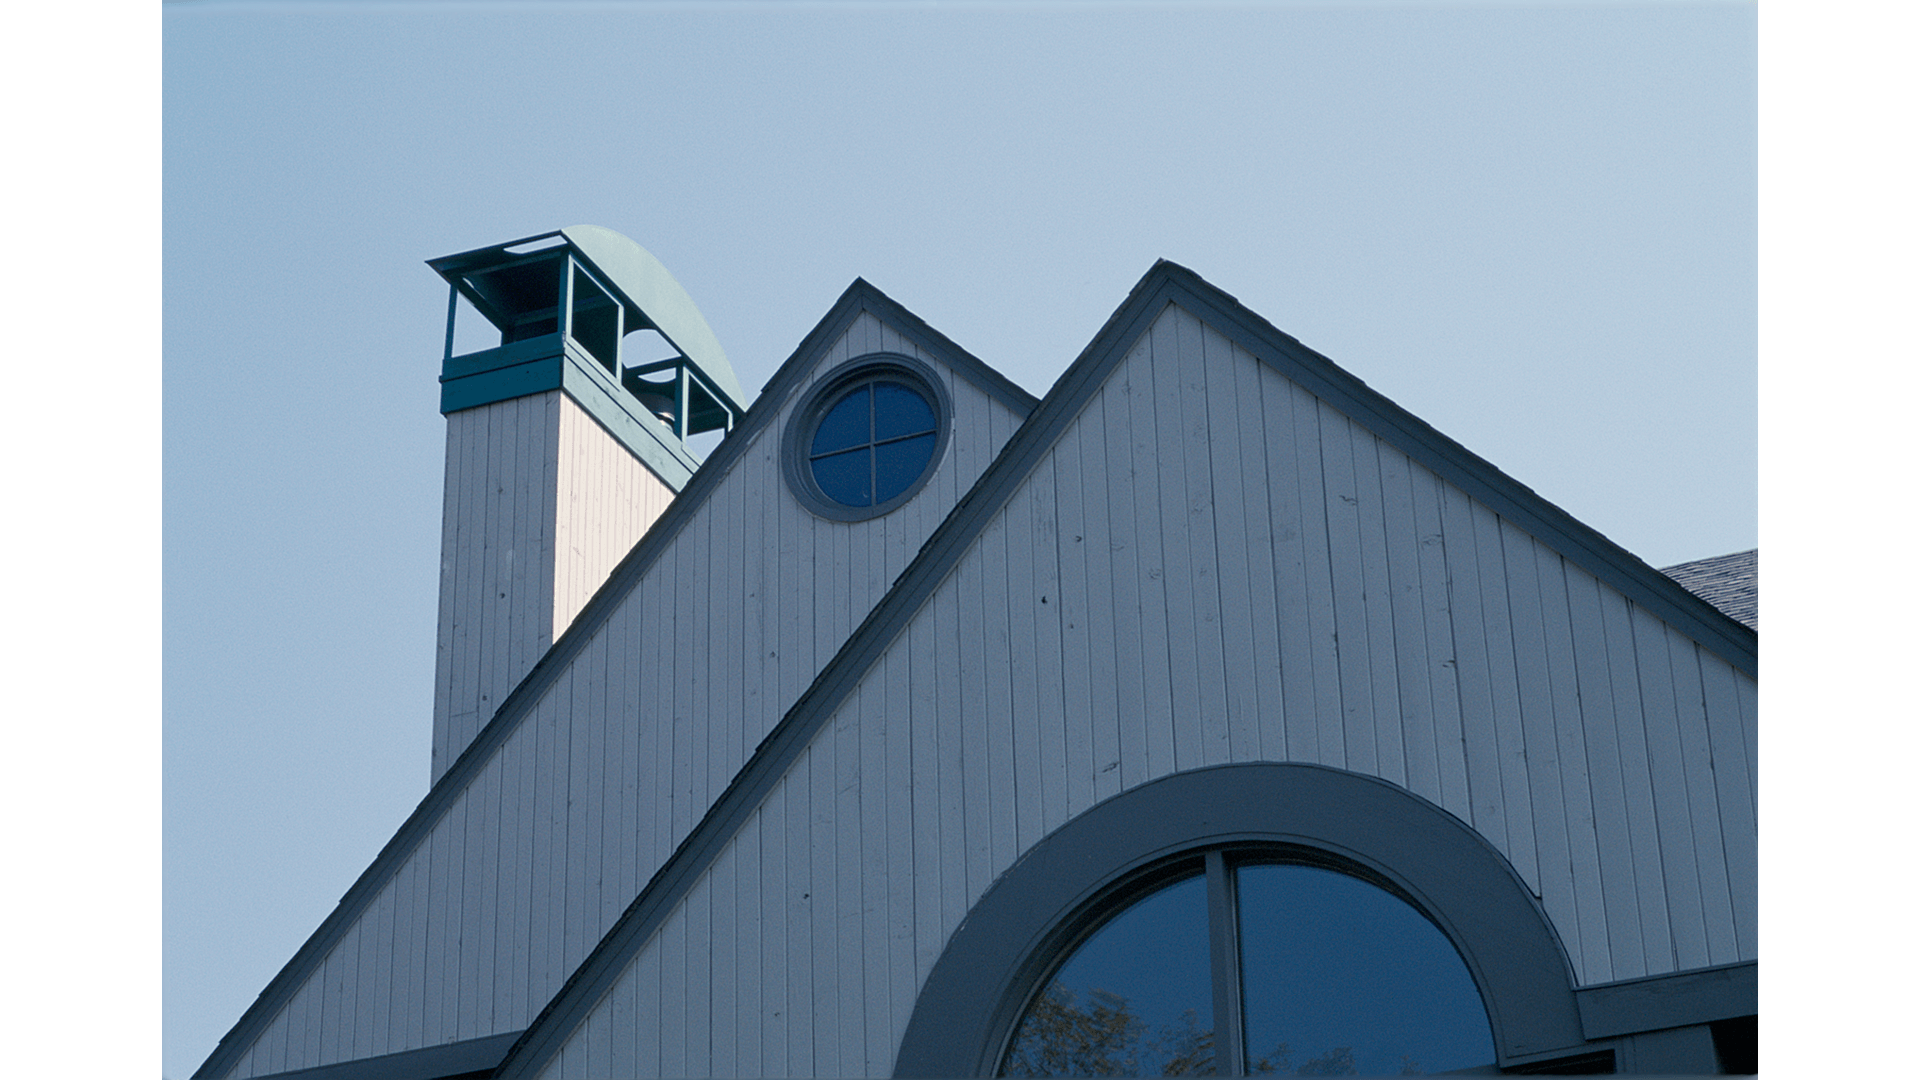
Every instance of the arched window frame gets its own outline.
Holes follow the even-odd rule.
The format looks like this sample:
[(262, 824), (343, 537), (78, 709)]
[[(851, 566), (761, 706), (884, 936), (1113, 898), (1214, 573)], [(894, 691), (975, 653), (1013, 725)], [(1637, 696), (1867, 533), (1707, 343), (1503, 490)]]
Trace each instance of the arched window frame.
[(1487, 1008), (1498, 1063), (1503, 1066), (1584, 1046), (1571, 962), (1540, 905), (1502, 854), (1458, 818), (1404, 789), (1373, 777), (1314, 765), (1263, 763), (1221, 766), (1168, 776), (1115, 796), (1062, 827), (1027, 852), (985, 893), (952, 936), (922, 987), (895, 1062), (895, 1076), (992, 1075), (1040, 981), (1104, 919), (1166, 879), (1155, 872), (1201, 855), (1211, 873), (1225, 874), (1224, 852), (1241, 845), (1272, 847), (1361, 876), (1404, 898), (1436, 924), (1460, 952)]

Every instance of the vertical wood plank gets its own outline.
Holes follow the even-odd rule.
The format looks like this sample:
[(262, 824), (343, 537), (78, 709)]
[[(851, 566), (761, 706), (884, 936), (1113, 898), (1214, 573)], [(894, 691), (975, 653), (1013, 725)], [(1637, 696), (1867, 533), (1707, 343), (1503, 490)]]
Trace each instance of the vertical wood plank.
[[(1202, 328), (1191, 314), (1175, 305), (1160, 320), (1168, 332), (1156, 341), (1156, 385), (1171, 385), (1174, 392), (1161, 434), (1173, 436), (1161, 457), (1161, 511), (1167, 587), (1166, 615), (1173, 712), (1176, 719), (1176, 767), (1183, 769), (1226, 762), (1230, 753), (1225, 690), (1222, 684), (1218, 555), (1214, 534), (1214, 503), (1208, 441), (1228, 438), (1228, 430), (1214, 431), (1210, 425), (1206, 364)], [(1164, 341), (1169, 354), (1158, 351)]]
[(763, 853), (761, 843), (762, 814), (754, 813), (744, 825), (736, 841), (739, 851), (733, 874), (734, 903), (732, 923), (722, 923), (722, 937), (728, 945), (735, 974), (733, 982), (734, 1002), (730, 1025), (735, 1037), (733, 1075), (767, 1075), (760, 1050), (766, 1021), (762, 994), (767, 979), (762, 962), (763, 917), (761, 901)]
[(956, 709), (955, 726), (959, 729), (962, 749), (961, 771), (967, 790), (960, 802), (964, 815), (966, 847), (966, 886), (964, 906), (969, 908), (992, 879), (992, 864), (989, 772), (991, 768), (987, 723), (983, 719), (987, 697), (983, 610), (979, 547), (961, 559), (954, 572), (955, 612), (960, 696), (946, 700), (969, 703), (965, 710)]
[(1500, 771), (1500, 752), (1495, 727), (1489, 648), (1480, 575), (1479, 537), (1476, 533), (1471, 500), (1453, 485), (1440, 484), (1441, 507), (1446, 535), (1444, 554), (1453, 586), (1451, 594), (1451, 635), (1454, 645), (1471, 813), (1467, 820), (1512, 859), (1510, 829)]
[(1044, 834), (1041, 793), (1049, 781), (1059, 786), (1064, 777), (1048, 777), (1039, 771), (1042, 753), (1039, 683), (1041, 659), (1036, 653), (1041, 614), (1054, 611), (1054, 604), (1041, 605), (1035, 582), (1035, 567), (1042, 541), (1037, 532), (1042, 507), (1052, 500), (1051, 482), (1041, 491), (1042, 477), (1051, 478), (1051, 456), (1037, 467), (1026, 485), (1004, 508), (1006, 547), (1005, 607), (1008, 621), (1007, 668), (1010, 676), (1008, 705), (1013, 747), (1010, 774), (1013, 780), (1013, 842), (1008, 854), (1016, 857)]
[(543, 722), (540, 736), (552, 743), (543, 782), (546, 806), (542, 819), (545, 834), (542, 842), (549, 853), (548, 874), (542, 881), (545, 898), (534, 925), (543, 938), (539, 979), (532, 997), (544, 1001), (560, 988), (573, 966), (568, 961), (566, 933), (570, 893), (568, 877), (572, 863), (569, 841), (573, 728), (569, 715), (571, 702), (585, 673), (575, 669), (560, 677), (539, 709)]
[(1183, 771), (1210, 764), (1209, 737), (1202, 719), (1211, 697), (1200, 674), (1200, 632), (1194, 563), (1199, 560), (1194, 539), (1194, 510), (1206, 513), (1212, 493), (1199, 490), (1187, 463), (1194, 438), (1206, 438), (1206, 374), (1188, 358), (1184, 339), (1191, 335), (1192, 317), (1180, 308), (1168, 306), (1148, 333), (1154, 349), (1154, 386), (1160, 407), (1153, 419), (1161, 443), (1153, 459), (1158, 471), (1158, 523), (1162, 556), (1162, 605), (1150, 610), (1150, 631), (1166, 664), (1174, 754), (1168, 771)]
[(870, 1053), (870, 1068), (892, 1072), (892, 1045), (897, 1032), (903, 1030), (918, 992), (917, 964), (914, 801), (911, 793), (915, 781), (912, 713), (914, 708), (911, 641), (904, 636), (897, 638), (888, 658), (885, 701), (882, 716), (886, 738), (886, 774), (884, 779), (867, 781), (880, 784), (887, 800), (884, 821), (886, 831), (885, 882), (888, 1000), (883, 1027), (869, 1024), (869, 1045), (878, 1049), (878, 1060)]
[[(1058, 593), (1047, 605), (1057, 605), (1061, 663), (1072, 673), (1083, 673), (1091, 662), (1092, 635), (1103, 620), (1096, 612), (1098, 593), (1089, 586), (1089, 532), (1095, 529), (1078, 481), (1085, 470), (1085, 446), (1069, 432), (1037, 470), (1055, 475), (1051, 493), (1059, 518), (1050, 553), (1059, 572)], [(1095, 775), (1100, 754), (1096, 733), (1101, 720), (1092, 701), (1092, 681), (1087, 678), (1057, 678), (1047, 688), (1059, 687), (1051, 696), (1043, 696), (1043, 713), (1058, 713), (1058, 722), (1046, 724), (1046, 739), (1038, 752), (1041, 769), (1034, 779), (1049, 810), (1047, 824), (1068, 820), (1089, 808), (1096, 797)]]
[(1700, 890), (1710, 964), (1734, 963), (1739, 957), (1725, 857), (1725, 848), (1712, 759), (1697, 645), (1689, 638), (1668, 626), (1665, 633), (1674, 676), (1675, 712), (1685, 778), (1691, 838)]
[(701, 1075), (692, 1066), (689, 1044), (690, 1015), (695, 1006), (688, 970), (689, 962), (688, 924), (691, 907), (683, 904), (666, 919), (657, 933), (661, 972), (658, 1004), (661, 1076), (684, 1077)]
[(635, 1019), (631, 1027), (633, 1042), (633, 1064), (631, 1073), (615, 1074), (651, 1077), (667, 1076), (663, 1064), (662, 1012), (664, 996), (662, 989), (662, 957), (657, 942), (644, 950), (636, 965), (634, 998), (635, 1002)]
[(793, 1026), (790, 1021), (793, 1005), (789, 958), (797, 947), (789, 926), (791, 884), (787, 874), (792, 861), (786, 847), (791, 837), (787, 806), (794, 774), (790, 771), (764, 802), (759, 814), (763, 855), (760, 896), (763, 1004), (760, 1076), (779, 1076), (791, 1074), (789, 1056)]
[(1398, 728), (1406, 765), (1406, 787), (1438, 805), (1444, 805), (1439, 772), (1439, 752), (1430, 679), (1432, 663), (1423, 601), (1429, 588), (1421, 573), (1420, 549), (1422, 534), (1416, 515), (1410, 462), (1403, 453), (1376, 442), (1386, 563), (1385, 587), (1370, 594), (1369, 611), (1384, 609), (1391, 613), (1394, 669), (1396, 679), (1397, 715), (1384, 718)]
[(421, 1045), (434, 1045), (444, 1040), (446, 1004), (457, 996), (457, 986), (449, 981), (454, 964), (449, 957), (454, 924), (447, 911), (453, 864), (461, 848), (462, 808), (456, 803), (434, 830), (428, 873), (424, 885), (427, 892), (425, 982)]
[(1396, 668), (1397, 644), (1391, 593), (1393, 584), (1389, 573), (1378, 438), (1357, 424), (1350, 424), (1354, 470), (1362, 587), (1361, 604), (1367, 628), (1367, 663), (1370, 679), (1369, 701), (1375, 741), (1377, 775), (1404, 787), (1407, 783), (1407, 768), (1403, 726), (1403, 711)]
[(1538, 561), (1532, 538), (1502, 519), (1500, 533), (1511, 623), (1511, 644), (1519, 709), (1522, 753), (1518, 758), (1533, 816), (1533, 839), (1538, 855), (1538, 889), (1578, 970), (1587, 948), (1580, 937), (1581, 923), (1575, 900), (1564, 796), (1545, 643)]
[(521, 908), (518, 866), (518, 836), (521, 822), (520, 783), (512, 739), (498, 751), (488, 767), (494, 778), (495, 799), (492, 868), (488, 883), (493, 907), (483, 959), (490, 999), (483, 1008), (487, 1016), (485, 1031), (510, 1029), (514, 1019), (513, 985), (518, 979), (512, 967), (515, 930)]
[(351, 931), (332, 951), (325, 964), (325, 993), (322, 1005), (322, 1032), (318, 1061), (323, 1064), (341, 1060), (350, 1053), (352, 1037), (352, 970), (357, 960), (358, 933)]
[(987, 728), (987, 769), (984, 775), (987, 790), (989, 839), (986, 882), (997, 876), (999, 869), (1010, 864), (1017, 845), (1015, 814), (1017, 801), (1011, 677), (1007, 661), (1010, 654), (1008, 541), (1010, 508), (1004, 506), (977, 541), (980, 556), (979, 571), (974, 580), (979, 590), (977, 601), (980, 610), (985, 693), (979, 713)]
[(1354, 465), (1354, 434), (1347, 418), (1323, 403), (1318, 407), (1325, 492), (1326, 531), (1331, 581), (1335, 650), (1338, 664), (1341, 710), (1339, 717), (1346, 754), (1345, 767), (1366, 774), (1381, 775), (1374, 716), (1373, 687), (1365, 596), (1366, 586), (1361, 560), (1359, 494)]
[(1294, 452), (1298, 482), (1296, 511), (1298, 515), (1305, 578), (1303, 635), (1310, 657), (1314, 703), (1301, 715), (1313, 717), (1317, 732), (1310, 742), (1317, 750), (1316, 762), (1338, 768), (1349, 768), (1353, 758), (1348, 749), (1343, 698), (1346, 688), (1339, 649), (1333, 559), (1330, 549), (1329, 497), (1320, 401), (1296, 384), (1292, 388)]
[(1757, 821), (1748, 781), (1750, 763), (1740, 725), (1740, 704), (1735, 671), (1723, 661), (1701, 649), (1699, 659), (1705, 701), (1710, 759), (1720, 816), (1738, 960), (1757, 958)]
[(806, 756), (810, 777), (810, 800), (811, 902), (805, 910), (812, 941), (811, 991), (814, 1027), (813, 1052), (814, 1067), (821, 1075), (836, 1076), (847, 1073), (839, 1052), (843, 1046), (840, 1019), (846, 1007), (839, 983), (841, 954), (837, 923), (839, 912), (837, 889), (839, 879), (833, 817), (837, 802), (836, 782), (840, 733), (831, 723), (821, 729)]
[(405, 928), (405, 947), (399, 954), (405, 961), (405, 977), (395, 1024), (395, 1049), (425, 1045), (424, 1038), (427, 956), (429, 951), (428, 932), (428, 908), (430, 901), (427, 870), (431, 865), (434, 838), (431, 833), (421, 844), (401, 874), (403, 904), (400, 909)]
[[(1069, 820), (1075, 788), (1089, 804), (1094, 796), (1092, 708), (1086, 680), (1064, 678), (1065, 671), (1087, 671), (1092, 663), (1090, 618), (1084, 583), (1090, 548), (1083, 504), (1078, 450), (1087, 429), (1084, 416), (1075, 426), (1080, 435), (1063, 443), (1040, 468), (1046, 473), (1045, 490), (1033, 500), (1034, 573), (1033, 588), (1039, 599), (1036, 627), (1037, 681), (1034, 694), (1039, 723), (1037, 769), (1042, 836)], [(1111, 744), (1117, 736), (1109, 711), (1104, 729)], [(1073, 613), (1068, 612), (1068, 576), (1074, 577)], [(1068, 683), (1083, 684), (1069, 692)]]
[(1651, 974), (1707, 966), (1710, 961), (1688, 802), (1685, 767), (1675, 708), (1675, 692), (1665, 625), (1636, 605), (1631, 616), (1642, 694), (1646, 736), (1659, 839), (1658, 849), (1667, 886), (1667, 908), (1671, 925), (1673, 954), (1670, 966), (1653, 966)]
[(530, 1023), (541, 1004), (532, 997), (532, 942), (536, 917), (542, 906), (537, 895), (534, 865), (538, 806), (536, 802), (538, 724), (525, 724), (510, 743), (510, 777), (516, 793), (510, 874), (502, 875), (515, 900), (504, 937), (503, 978), (508, 988), (507, 1013), (514, 1025)]
[(1618, 730), (1625, 720), (1614, 699), (1599, 586), (1592, 576), (1569, 565), (1566, 578), (1575, 675), (1590, 782), (1589, 786), (1608, 946), (1605, 966), (1588, 960), (1591, 981), (1639, 978), (1646, 974), (1645, 948), (1640, 925), (1631, 836)]
[(937, 734), (933, 742), (939, 758), (939, 815), (941, 898), (941, 918), (943, 926), (956, 926), (970, 905), (969, 875), (972, 847), (966, 831), (972, 823), (966, 811), (968, 803), (966, 787), (969, 739), (961, 712), (962, 693), (956, 588), (949, 586), (937, 590), (930, 605), (936, 692), (928, 719)]
[(735, 960), (740, 937), (735, 900), (737, 883), (742, 867), (740, 846), (736, 841), (728, 845), (706, 874), (706, 881), (695, 891), (705, 894), (695, 913), (705, 916), (706, 926), (692, 938), (696, 953), (703, 951), (710, 958), (705, 966), (708, 972), (707, 1008), (702, 1009), (697, 999), (694, 1011), (703, 1015), (708, 1033), (708, 1049), (704, 1066), (696, 1075), (713, 1076), (744, 1076), (738, 1056), (738, 1011), (741, 983), (752, 978), (751, 973), (742, 973)]
[(1129, 400), (1132, 474), (1136, 490), (1131, 527), (1138, 546), (1138, 609), (1128, 629), (1139, 636), (1142, 696), (1146, 735), (1144, 779), (1153, 779), (1177, 769), (1169, 646), (1167, 640), (1164, 538), (1159, 473), (1160, 459), (1166, 442), (1157, 430), (1162, 375), (1156, 368), (1162, 357), (1173, 353), (1165, 311), (1140, 342), (1142, 350), (1128, 363), (1132, 394)]
[(1644, 955), (1640, 968), (1646, 975), (1673, 970), (1675, 958), (1667, 897), (1667, 880), (1661, 864), (1659, 822), (1654, 793), (1631, 604), (1619, 592), (1600, 584), (1598, 592), (1605, 633), (1620, 756), (1622, 791), (1625, 802)]
[(363, 943), (359, 965), (360, 985), (356, 993), (354, 1057), (365, 1057), (383, 1053), (388, 1035), (393, 959), (392, 921), (393, 889), (389, 880), (362, 915)]
[(1233, 345), (1217, 331), (1207, 326), (1204, 349), (1209, 364), (1210, 418), (1232, 437), (1212, 447), (1212, 468), (1215, 478), (1221, 628), (1231, 758), (1240, 762), (1266, 759), (1264, 732), (1270, 709), (1277, 734), (1283, 721), (1275, 678), (1278, 653), (1270, 620), (1257, 626), (1254, 614), (1256, 602), (1270, 608), (1273, 596), (1271, 546), (1267, 509), (1264, 446), (1258, 427), (1258, 362)]
[(1538, 835), (1535, 826), (1520, 685), (1513, 622), (1513, 601), (1509, 591), (1508, 564), (1500, 518), (1482, 504), (1471, 504), (1482, 591), (1481, 618), (1486, 631), (1487, 659), (1500, 782), (1506, 809), (1508, 854), (1522, 878), (1543, 900)]
[(1422, 584), (1422, 614), (1427, 652), (1426, 668), (1430, 688), (1435, 750), (1441, 795), (1438, 803), (1464, 821), (1473, 820), (1469, 786), (1451, 608), (1454, 585), (1449, 572), (1448, 544), (1450, 540), (1441, 517), (1441, 480), (1423, 467), (1410, 464), (1409, 477), (1418, 539), (1419, 577)]
[[(1147, 352), (1147, 341), (1137, 343), (1103, 389), (1105, 488), (1111, 574), (1109, 580), (1117, 689), (1114, 717), (1118, 734), (1119, 786), (1124, 790), (1151, 778), (1147, 749), (1145, 670), (1140, 631), (1142, 580), (1147, 568), (1141, 564), (1141, 527), (1137, 502), (1132, 427), (1135, 410), (1135, 396), (1151, 397), (1150, 382), (1136, 389), (1135, 382)], [(1088, 611), (1093, 616), (1094, 579), (1087, 579)], [(1106, 792), (1106, 786), (1096, 786), (1096, 792)]]
[(454, 624), (457, 571), (456, 557), (461, 540), (462, 523), (459, 510), (464, 495), (462, 461), (465, 448), (467, 426), (457, 413), (446, 418), (447, 437), (444, 468), (442, 537), (440, 552), (434, 687), (433, 741), (430, 750), (430, 782), (437, 779), (446, 757), (446, 741), (456, 634), (464, 634), (464, 625)]
[(1739, 708), (1739, 731), (1744, 743), (1748, 791), (1753, 803), (1757, 807), (1757, 685), (1753, 679), (1741, 672), (1735, 672), (1734, 676)]
[(943, 863), (944, 844), (940, 826), (942, 771), (936, 725), (931, 714), (937, 707), (937, 686), (934, 675), (933, 637), (924, 607), (920, 616), (911, 623), (902, 637), (909, 654), (909, 701), (911, 707), (896, 714), (910, 725), (911, 753), (909, 795), (911, 799), (912, 848), (910, 861), (915, 933), (914, 978), (916, 986), (936, 962), (945, 941), (930, 929), (939, 925), (945, 870)]
[(1587, 982), (1610, 981), (1612, 945), (1609, 940), (1591, 779), (1584, 732), (1586, 722), (1574, 653), (1568, 574), (1561, 555), (1536, 542), (1543, 633), (1562, 793), (1576, 908), (1581, 926), (1582, 976)]
[(885, 1026), (889, 995), (889, 958), (886, 941), (889, 886), (887, 868), (886, 713), (889, 657), (882, 656), (866, 677), (857, 711), (842, 711), (849, 736), (842, 742), (840, 838), (852, 851), (841, 860), (842, 912), (852, 912), (839, 921), (844, 955), (849, 955), (848, 982), (858, 990), (842, 1015), (849, 1021), (844, 1028), (862, 1075), (875, 1075), (878, 1068), (865, 1062), (870, 1031)]
[(1311, 634), (1306, 617), (1308, 578), (1295, 419), (1293, 384), (1262, 367), (1261, 390), (1262, 436), (1268, 468), (1268, 512), (1273, 552), (1274, 591), (1272, 608), (1260, 611), (1262, 621), (1273, 620), (1281, 673), (1281, 735), (1278, 760), (1314, 762), (1321, 759), (1314, 668), (1310, 647)]

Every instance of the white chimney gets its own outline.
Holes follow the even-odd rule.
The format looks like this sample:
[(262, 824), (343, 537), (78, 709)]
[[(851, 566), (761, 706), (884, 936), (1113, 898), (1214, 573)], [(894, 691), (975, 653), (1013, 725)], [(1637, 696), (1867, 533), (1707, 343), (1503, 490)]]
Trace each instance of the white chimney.
[[(654, 257), (619, 233), (595, 226), (576, 227), (428, 261), (452, 285), (440, 400), (448, 431), (431, 777), (436, 783), (693, 474), (699, 463), (685, 440), (704, 431), (730, 430), (745, 400), (724, 353), (692, 301)], [(454, 319), (463, 297), (500, 332), (500, 346), (454, 356)], [(640, 329), (656, 331), (675, 355), (648, 363), (623, 364), (622, 341)]]

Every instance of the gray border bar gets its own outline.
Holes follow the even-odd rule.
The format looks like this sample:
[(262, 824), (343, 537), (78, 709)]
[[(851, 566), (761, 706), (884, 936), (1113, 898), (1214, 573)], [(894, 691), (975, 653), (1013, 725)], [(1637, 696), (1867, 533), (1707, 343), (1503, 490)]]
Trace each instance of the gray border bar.
[(1595, 1039), (1754, 1015), (1758, 1014), (1758, 985), (1757, 962), (1749, 962), (1598, 985), (1580, 989), (1576, 995), (1586, 1037)]

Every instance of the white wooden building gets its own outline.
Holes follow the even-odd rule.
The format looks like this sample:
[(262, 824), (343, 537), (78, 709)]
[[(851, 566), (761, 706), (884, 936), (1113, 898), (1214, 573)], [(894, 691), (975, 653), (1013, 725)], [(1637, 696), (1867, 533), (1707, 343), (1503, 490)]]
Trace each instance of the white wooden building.
[[(1091, 1035), (1067, 978), (1157, 911), (1203, 896), (1189, 925), (1153, 932), (1155, 995), (1186, 993), (1175, 938), (1192, 930), (1198, 1027), (1186, 1059), (1224, 1073), (1307, 1065), (1373, 1070), (1336, 1015), (1319, 1035), (1268, 1014), (1263, 935), (1347, 933), (1264, 901), (1262, 868), (1310, 868), (1293, 911), (1310, 911), (1322, 884), (1406, 912), (1468, 980), (1468, 1060), (1429, 1048), (1415, 1065), (1495, 1071), (1712, 1072), (1751, 1067), (1756, 1012), (1756, 632), (1619, 548), (1178, 265), (1156, 264), (1039, 401), (863, 281), (856, 281), (749, 404), (697, 310), (652, 257), (616, 233), (581, 227), (432, 262), (503, 334), (495, 350), (444, 359), (449, 436), (432, 790), (195, 1075), (238, 1078), (962, 1075), (1034, 1068), (1033, 1039), (1068, 1038), (1070, 1070), (1161, 1023), (1152, 1015)], [(618, 343), (637, 327), (657, 331), (679, 354), (661, 365), (624, 364)], [(684, 439), (714, 428), (729, 432), (702, 464)], [(1168, 1067), (1179, 1048), (1164, 1040), (1134, 1065)], [(1339, 979), (1361, 979), (1365, 948), (1344, 952)]]

